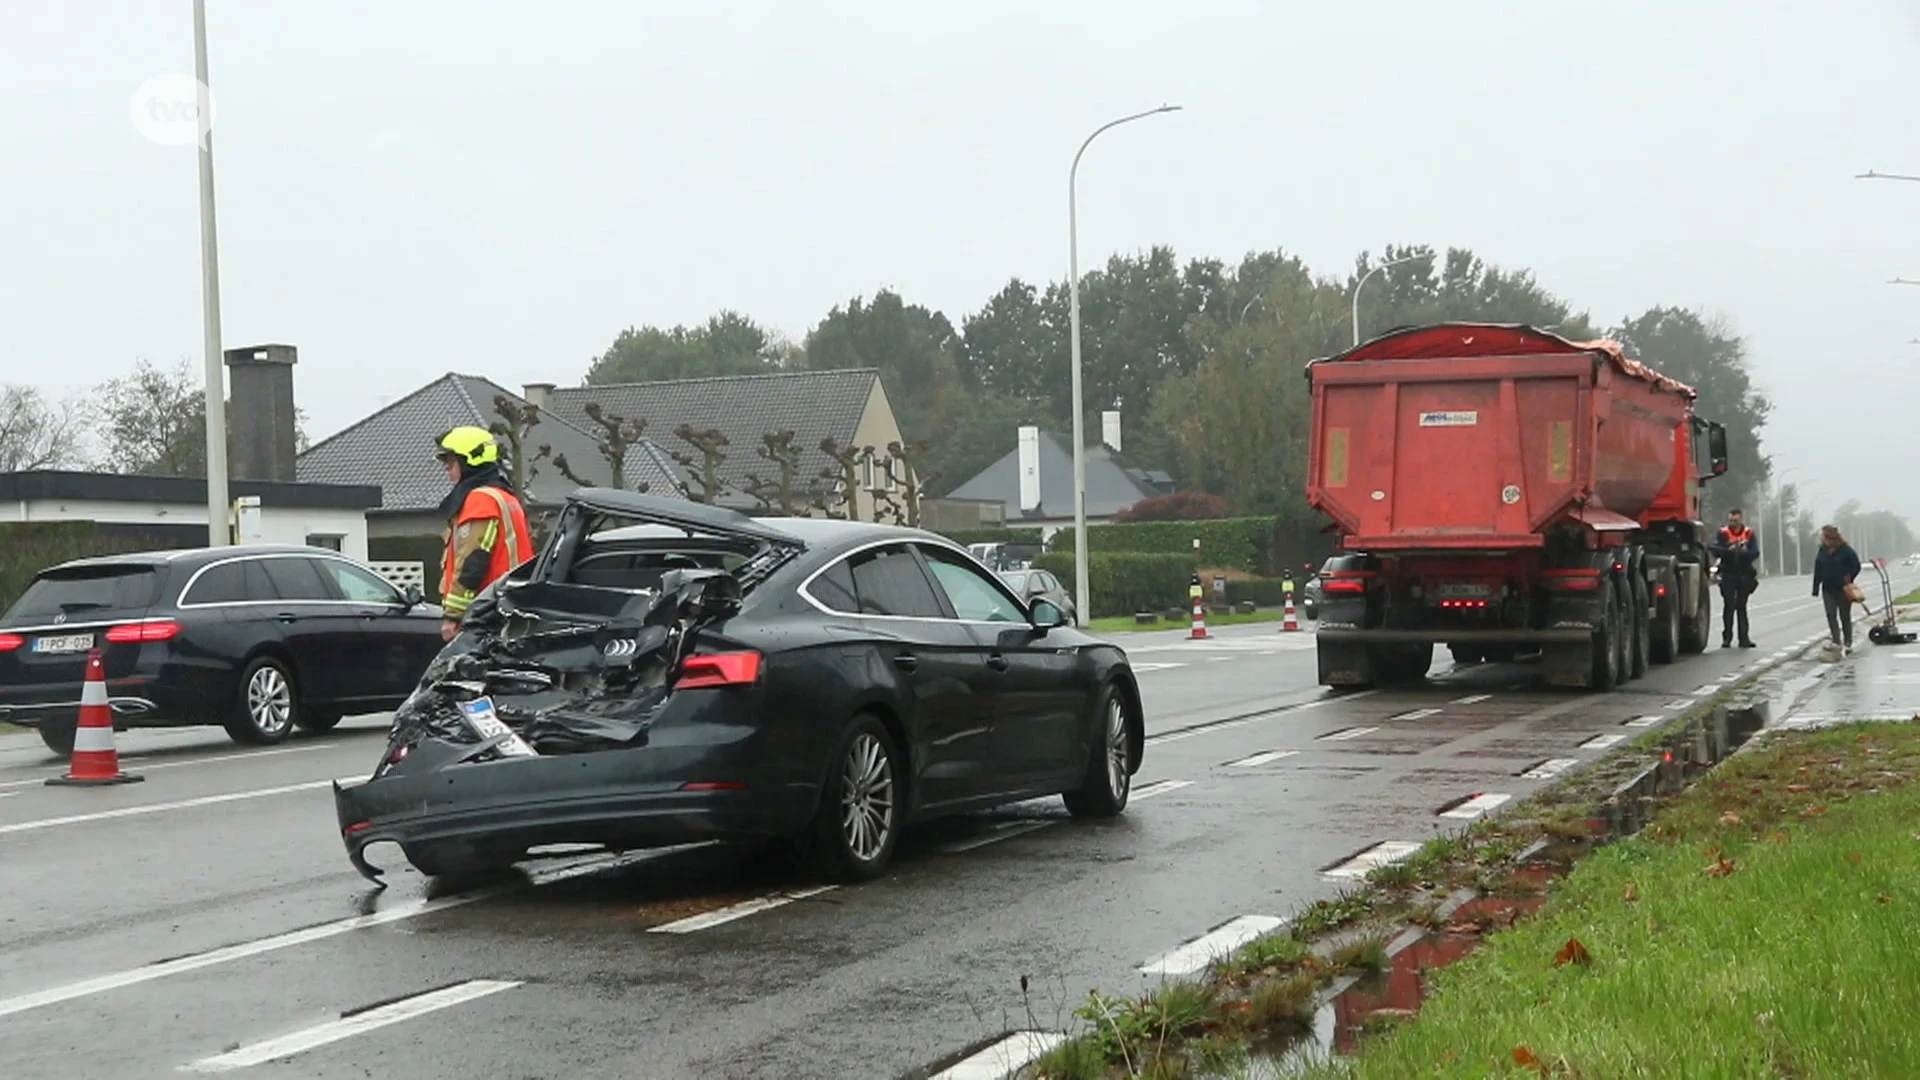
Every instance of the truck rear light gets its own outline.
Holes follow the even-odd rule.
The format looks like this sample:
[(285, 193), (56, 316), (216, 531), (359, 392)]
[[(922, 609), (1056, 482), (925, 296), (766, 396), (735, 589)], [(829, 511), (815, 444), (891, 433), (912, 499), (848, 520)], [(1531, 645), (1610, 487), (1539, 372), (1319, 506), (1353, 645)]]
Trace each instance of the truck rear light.
[(1667, 587), (1663, 584), (1655, 586), (1655, 597), (1663, 597), (1667, 595)]
[(15, 651), (22, 647), (25, 642), (25, 638), (19, 635), (8, 633), (0, 633), (0, 653)]
[(762, 655), (756, 651), (698, 654), (683, 661), (680, 673), (673, 686), (677, 690), (750, 685), (759, 682), (762, 666)]
[(1469, 600), (1465, 599), (1457, 600), (1443, 600), (1439, 603), (1442, 608), (1459, 609), (1486, 609), (1489, 605), (1489, 601), (1482, 599)]
[(181, 631), (180, 625), (172, 620), (151, 620), (138, 623), (124, 624), (109, 628), (104, 635), (108, 643), (121, 644), (166, 641), (176, 637)]

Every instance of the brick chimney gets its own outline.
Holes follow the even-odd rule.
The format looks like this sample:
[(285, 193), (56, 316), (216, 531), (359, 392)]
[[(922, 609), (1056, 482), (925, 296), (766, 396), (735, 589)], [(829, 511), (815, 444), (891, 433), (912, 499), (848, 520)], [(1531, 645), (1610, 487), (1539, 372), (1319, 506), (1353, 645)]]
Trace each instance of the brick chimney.
[(296, 421), (292, 369), (298, 357), (294, 345), (268, 344), (226, 350), (223, 358), (229, 370), (229, 471), (234, 479), (292, 482), (296, 480)]

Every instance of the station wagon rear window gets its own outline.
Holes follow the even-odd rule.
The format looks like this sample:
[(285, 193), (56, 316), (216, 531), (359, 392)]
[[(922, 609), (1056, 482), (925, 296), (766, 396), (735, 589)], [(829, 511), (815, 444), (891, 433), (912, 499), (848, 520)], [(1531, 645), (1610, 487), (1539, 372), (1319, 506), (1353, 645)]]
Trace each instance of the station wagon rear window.
[(29, 586), (7, 612), (8, 618), (75, 617), (91, 612), (123, 611), (145, 609), (153, 603), (157, 588), (157, 577), (152, 567), (135, 565), (97, 565), (44, 571)]

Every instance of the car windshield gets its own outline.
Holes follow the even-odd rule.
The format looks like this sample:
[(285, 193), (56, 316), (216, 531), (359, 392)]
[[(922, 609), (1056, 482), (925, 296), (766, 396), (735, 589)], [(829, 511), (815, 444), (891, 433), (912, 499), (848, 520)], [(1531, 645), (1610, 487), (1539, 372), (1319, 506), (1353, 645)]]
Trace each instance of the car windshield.
[(1029, 585), (1029, 574), (1022, 572), (1007, 572), (1000, 575), (1002, 579), (1012, 589), (1017, 592), (1025, 591)]
[(123, 611), (147, 608), (154, 601), (158, 579), (152, 567), (133, 565), (100, 565), (43, 571), (6, 612), (8, 619), (69, 616), (91, 611)]

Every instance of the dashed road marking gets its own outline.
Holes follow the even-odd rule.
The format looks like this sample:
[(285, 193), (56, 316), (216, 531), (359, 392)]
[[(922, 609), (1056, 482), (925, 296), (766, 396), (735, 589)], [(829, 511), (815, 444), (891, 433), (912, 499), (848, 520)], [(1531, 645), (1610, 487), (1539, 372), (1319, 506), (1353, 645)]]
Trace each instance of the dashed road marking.
[[(125, 764), (137, 766), (137, 771), (142, 772), (240, 760), (252, 760), (263, 757), (305, 752), (339, 746), (337, 742), (316, 742), (290, 747), (265, 748), (236, 753), (194, 758), (185, 760), (152, 762), (145, 760), (145, 754), (121, 752), (120, 756)], [(0, 788), (32, 786), (44, 784), (44, 778), (0, 782)], [(61, 769), (54, 769), (48, 775), (60, 775)]]
[(1456, 699), (1449, 703), (1460, 705), (1472, 705), (1489, 700), (1495, 695), (1489, 694), (1475, 694)]
[(1626, 736), (1618, 734), (1600, 734), (1593, 737), (1580, 744), (1580, 749), (1604, 749), (1615, 745), (1625, 740)]
[(1441, 817), (1470, 820), (1481, 816), (1511, 800), (1512, 796), (1506, 793), (1482, 793), (1474, 796), (1462, 803), (1441, 813)]
[(1549, 759), (1529, 769), (1521, 774), (1523, 778), (1534, 779), (1551, 779), (1557, 777), (1569, 769), (1579, 765), (1578, 759)]
[(1143, 663), (1134, 663), (1130, 666), (1135, 673), (1147, 673), (1155, 671), (1186, 666), (1185, 662), (1145, 662)]
[(1004, 821), (995, 825), (985, 834), (941, 845), (936, 850), (948, 854), (959, 854), (1017, 836), (1027, 834), (1057, 823), (1053, 820)]
[(1018, 1031), (1010, 1034), (935, 1075), (931, 1080), (1003, 1080), (1029, 1065), (1066, 1039), (1065, 1033), (1044, 1031)]
[(1678, 699), (1669, 701), (1664, 705), (1664, 709), (1671, 710), (1689, 709), (1696, 703), (1689, 699)]
[(0, 826), (1, 835), (96, 821), (122, 818), (272, 796), (328, 787), (333, 780), (320, 780), (297, 784), (217, 795), (171, 802), (141, 805), (91, 813), (36, 820)]
[(1222, 767), (1231, 768), (1251, 768), (1298, 755), (1298, 750), (1279, 750), (1258, 753), (1238, 760), (1225, 763)]
[(1189, 975), (1203, 970), (1217, 959), (1227, 956), (1244, 944), (1283, 925), (1285, 921), (1277, 917), (1261, 915), (1242, 915), (1201, 936), (1141, 965), (1138, 969), (1143, 975)]
[(1661, 714), (1652, 714), (1637, 717), (1624, 721), (1622, 725), (1637, 728), (1643, 728), (1655, 726), (1666, 718)]
[(1708, 683), (1691, 692), (1691, 696), (1696, 697), (1706, 697), (1720, 692), (1724, 687), (1718, 683)]
[(272, 1039), (203, 1059), (185, 1067), (183, 1071), (200, 1072), (225, 1072), (286, 1058), (341, 1040), (520, 986), (520, 981), (481, 980), (465, 982), (383, 1005)]
[(1379, 731), (1378, 727), (1367, 726), (1343, 729), (1320, 737), (1320, 741), (1346, 741), (1355, 739)]
[(1389, 721), (1405, 721), (1416, 720), (1441, 713), (1443, 709), (1437, 708), (1423, 708), (1409, 711), (1389, 717)]
[(1416, 852), (1421, 846), (1418, 842), (1398, 841), (1383, 841), (1322, 873), (1327, 877), (1354, 879), (1362, 878), (1374, 868), (1404, 859)]
[(650, 928), (649, 932), (682, 934), (700, 931), (832, 891), (836, 886), (826, 885), (806, 888), (745, 901), (712, 911), (677, 920)]
[(1193, 781), (1179, 780), (1162, 780), (1135, 789), (1131, 795), (1131, 801), (1136, 802), (1162, 795), (1191, 785)]

